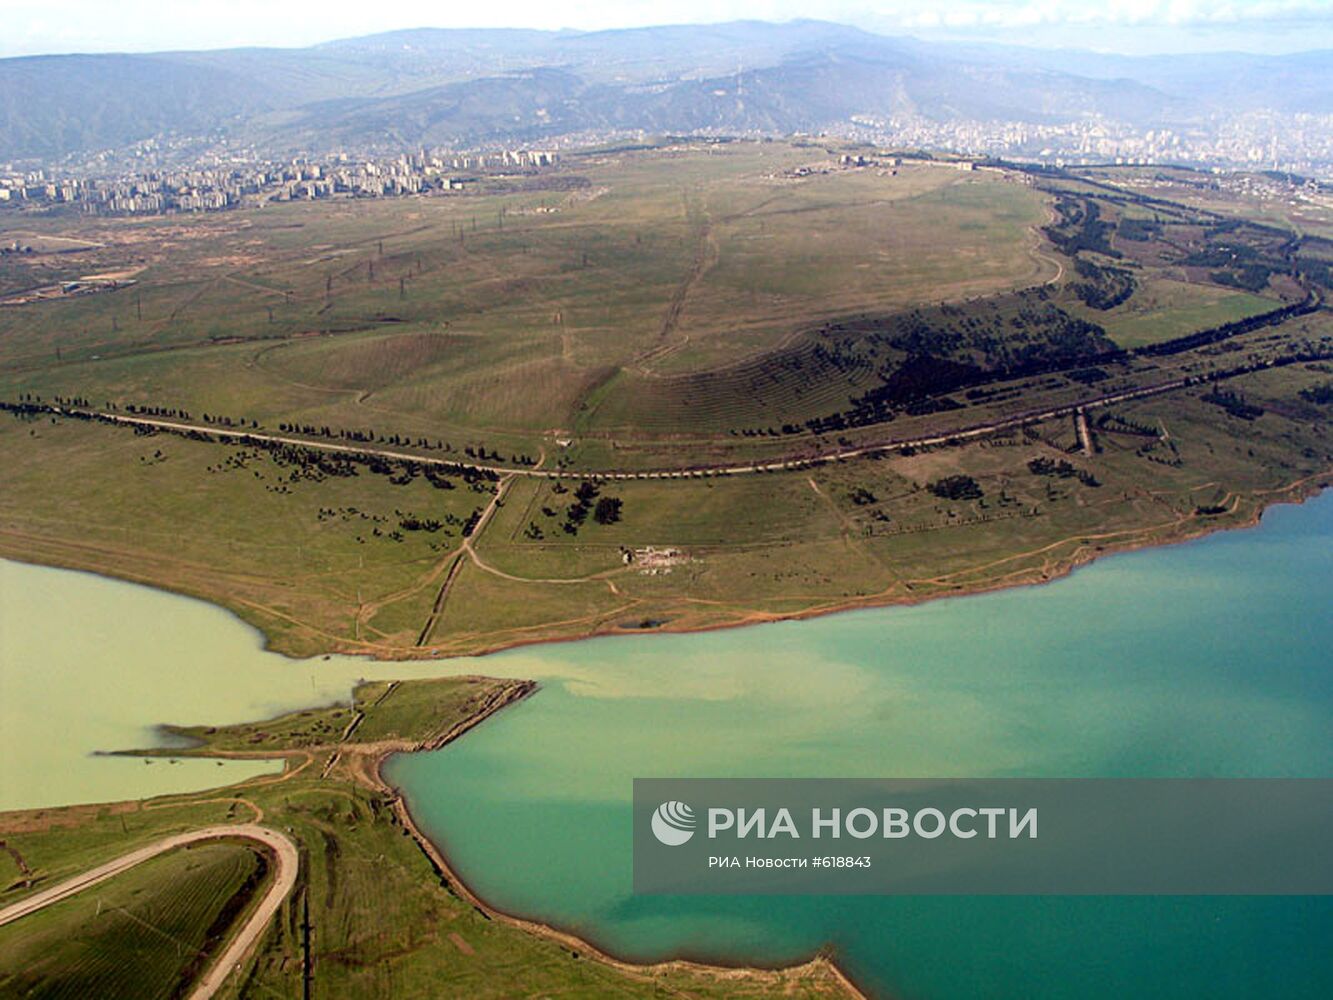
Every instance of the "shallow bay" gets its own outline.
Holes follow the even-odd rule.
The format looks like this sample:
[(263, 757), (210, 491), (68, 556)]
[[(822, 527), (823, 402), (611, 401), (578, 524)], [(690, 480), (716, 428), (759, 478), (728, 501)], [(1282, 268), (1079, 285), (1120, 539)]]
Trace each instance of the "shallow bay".
[(635, 898), (629, 891), (629, 782), (636, 776), (828, 776), (1333, 775), (1333, 494), (1301, 506), (1274, 508), (1257, 529), (1108, 558), (1048, 586), (700, 635), (616, 637), (443, 662), (383, 664), (343, 656), (296, 662), (265, 651), (251, 628), (205, 603), (97, 577), (0, 561), (0, 809), (114, 800), (209, 787), (273, 769), (268, 763), (153, 762), (93, 753), (155, 743), (157, 723), (232, 723), (346, 697), (357, 678), (473, 673), (537, 678), (543, 689), (440, 752), (396, 757), (386, 770), (464, 877), (491, 903), (577, 931), (622, 955), (647, 959), (677, 954), (730, 962), (785, 962), (831, 943), (843, 965), (877, 996), (1326, 996), (1333, 992), (1333, 903), (1322, 899), (711, 899)]
[(501, 655), (489, 666), (502, 674), (546, 674), (545, 690), (445, 750), (391, 760), (387, 775), (405, 790), (420, 821), (471, 885), (493, 904), (577, 930), (617, 953), (648, 959), (679, 953), (719, 961), (789, 962), (830, 943), (847, 969), (876, 995), (913, 997), (1326, 996), (1333, 992), (1333, 903), (1325, 899), (1101, 898), (637, 898), (630, 893), (629, 804), (632, 778), (676, 776), (940, 777), (947, 776), (1333, 776), (1333, 495), (1303, 506), (1272, 509), (1260, 528), (1109, 558), (1049, 586), (704, 635), (601, 640)]

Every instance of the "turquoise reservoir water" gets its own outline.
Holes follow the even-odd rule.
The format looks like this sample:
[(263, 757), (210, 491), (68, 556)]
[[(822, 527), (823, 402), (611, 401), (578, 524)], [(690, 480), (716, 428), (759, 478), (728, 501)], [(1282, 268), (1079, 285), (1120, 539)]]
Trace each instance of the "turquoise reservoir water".
[(501, 654), (481, 662), (487, 673), (543, 678), (543, 690), (442, 751), (392, 759), (387, 775), (405, 790), (423, 827), (443, 846), (463, 877), (493, 904), (571, 928), (622, 955), (647, 959), (679, 954), (722, 961), (790, 962), (830, 943), (846, 969), (875, 995), (890, 997), (1333, 997), (1333, 901), (1316, 898), (637, 898), (630, 892), (630, 794), (635, 776), (1333, 776), (1333, 495), (1303, 506), (1271, 509), (1260, 528), (1107, 559), (1049, 586), (702, 635), (615, 638)]
[(1333, 495), (1298, 508), (1275, 508), (1259, 529), (1109, 559), (1046, 587), (706, 635), (634, 637), (521, 650), (493, 657), (422, 664), (377, 664), (349, 658), (294, 662), (264, 651), (255, 632), (218, 607), (122, 582), (0, 561), (0, 809), (131, 798), (233, 782), (268, 764), (140, 761), (92, 754), (153, 742), (159, 721), (223, 723), (345, 697), (356, 678), (473, 673), (536, 677), (544, 689), (440, 753), (396, 758), (390, 768), (424, 823), (479, 891), (500, 905), (556, 921), (629, 956), (688, 954), (721, 960), (791, 961), (831, 942), (846, 968), (878, 995), (907, 997), (1326, 997), (1333, 994), (1333, 904), (1319, 899), (638, 899), (629, 894), (629, 783), (633, 776), (1333, 775)]

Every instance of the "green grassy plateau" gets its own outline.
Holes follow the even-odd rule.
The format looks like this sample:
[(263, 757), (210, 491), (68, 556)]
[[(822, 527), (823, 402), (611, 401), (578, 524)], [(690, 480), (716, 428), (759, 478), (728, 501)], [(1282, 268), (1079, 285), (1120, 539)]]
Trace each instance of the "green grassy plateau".
[(134, 278), (115, 291), (0, 307), (0, 555), (92, 570), (169, 588), (227, 605), (293, 656), (340, 649), (383, 657), (437, 656), (616, 630), (704, 628), (1044, 579), (1104, 550), (1164, 542), (1252, 520), (1264, 504), (1314, 488), (1330, 469), (1329, 406), (1311, 392), (1329, 381), (1333, 328), (1327, 308), (1333, 247), (1316, 206), (1289, 220), (1234, 196), (1205, 197), (1188, 171), (1088, 170), (1079, 175), (884, 157), (854, 169), (818, 145), (734, 142), (572, 155), (546, 177), (487, 180), (461, 195), (280, 205), (208, 216), (121, 220), (8, 214), (0, 222), (54, 252), (0, 260), (0, 280), (10, 292), (47, 282), (52, 267)]

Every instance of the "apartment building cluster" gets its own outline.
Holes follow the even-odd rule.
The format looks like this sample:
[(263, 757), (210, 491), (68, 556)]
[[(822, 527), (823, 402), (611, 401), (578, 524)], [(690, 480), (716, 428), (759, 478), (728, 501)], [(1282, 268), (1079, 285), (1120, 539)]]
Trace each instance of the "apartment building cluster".
[(113, 177), (82, 176), (54, 177), (44, 170), (0, 172), (0, 208), (51, 208), (67, 205), (94, 215), (155, 214), (166, 212), (209, 212), (250, 204), (349, 197), (389, 197), (458, 190), (485, 175), (538, 171), (556, 165), (559, 154), (545, 150), (503, 150), (491, 152), (460, 154), (449, 151), (422, 152), (387, 158), (356, 158), (340, 153), (324, 159), (299, 158), (286, 162), (230, 162), (183, 168), (149, 169)]
[(1018, 159), (1033, 159), (1060, 165), (1084, 162), (1139, 164), (1175, 163), (1192, 166), (1277, 170), (1333, 179), (1333, 116), (1253, 112), (1199, 125), (1145, 129), (1096, 117), (1055, 123), (1007, 121), (937, 121), (911, 116), (856, 115), (837, 133), (840, 137), (887, 146), (943, 150)]

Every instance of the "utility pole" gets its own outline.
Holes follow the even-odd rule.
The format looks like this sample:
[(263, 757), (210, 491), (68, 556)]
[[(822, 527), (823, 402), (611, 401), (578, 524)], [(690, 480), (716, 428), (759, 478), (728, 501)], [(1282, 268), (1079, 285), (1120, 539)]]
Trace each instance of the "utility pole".
[(312, 993), (313, 965), (310, 946), (311, 927), (309, 915), (308, 894), (308, 887), (303, 893), (302, 937), (303, 951), (303, 968), (302, 972), (303, 982), (303, 1000), (311, 1000)]

